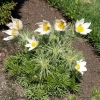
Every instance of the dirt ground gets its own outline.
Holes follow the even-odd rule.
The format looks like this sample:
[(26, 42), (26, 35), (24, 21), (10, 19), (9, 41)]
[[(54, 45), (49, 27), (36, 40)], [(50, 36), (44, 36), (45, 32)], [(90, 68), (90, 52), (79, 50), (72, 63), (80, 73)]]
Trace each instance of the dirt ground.
[[(24, 25), (24, 29), (35, 30), (36, 28), (35, 24), (38, 22), (44, 21), (43, 20), (43, 19), (47, 20), (51, 22), (53, 22), (57, 17), (57, 19), (61, 19), (61, 18), (66, 20), (67, 22), (68, 20), (68, 19), (62, 16), (62, 13), (56, 9), (52, 7), (51, 7), (46, 3), (42, 0), (25, 0), (27, 1), (21, 0), (15, 0), (18, 1), (17, 7), (16, 5), (14, 12), (13, 10), (12, 15), (14, 18), (18, 18), (21, 19)], [(73, 43), (73, 47), (74, 49), (82, 52), (86, 60), (87, 64), (87, 72), (83, 75), (83, 79), (82, 79), (80, 84), (81, 86), (81, 93), (77, 95), (78, 100), (91, 100), (91, 91), (94, 87), (98, 87), (96, 88), (100, 89), (100, 58), (96, 53), (92, 46), (87, 42), (81, 42), (77, 40), (76, 39)], [(8, 55), (11, 55), (19, 50), (18, 46), (16, 46), (16, 43), (12, 43), (11, 41), (6, 42), (1, 40), (4, 38), (5, 34), (1, 32), (4, 28), (3, 26), (0, 26), (0, 100), (27, 100), (26, 96), (25, 95), (22, 91), (23, 90), (21, 86), (20, 86), (14, 81), (10, 81), (12, 80), (8, 78), (7, 74), (4, 73), (3, 68), (3, 63), (5, 59)], [(50, 100), (65, 100), (63, 99), (59, 99), (55, 98), (53, 99), (53, 98)]]

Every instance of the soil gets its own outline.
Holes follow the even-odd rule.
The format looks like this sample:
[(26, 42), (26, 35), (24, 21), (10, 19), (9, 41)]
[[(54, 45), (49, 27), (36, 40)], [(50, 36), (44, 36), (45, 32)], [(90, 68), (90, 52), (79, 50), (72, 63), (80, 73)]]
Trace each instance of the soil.
[[(47, 20), (51, 22), (53, 22), (56, 18), (58, 19), (62, 19), (60, 18), (67, 20), (65, 21), (69, 21), (68, 18), (65, 18), (62, 13), (58, 10), (50, 6), (45, 2), (42, 0), (15, 0), (19, 3), (16, 6), (14, 11), (12, 11), (12, 15), (14, 18), (18, 18), (21, 19), (24, 25), (24, 29), (33, 30), (37, 29), (36, 28), (35, 24), (38, 22), (44, 21), (43, 20), (43, 19)], [(81, 93), (77, 95), (78, 100), (91, 100), (91, 92), (94, 87), (97, 87), (97, 89), (100, 89), (100, 56), (98, 56), (93, 47), (87, 42), (86, 42), (75, 40), (73, 43), (73, 49), (76, 50), (81, 51), (83, 54), (87, 63), (87, 66), (86, 66), (88, 70), (87, 71), (83, 76), (83, 80), (82, 78), (80, 85), (81, 85)], [(16, 81), (12, 81), (8, 76), (3, 70), (3, 64), (5, 59), (8, 55), (12, 55), (13, 54), (19, 50), (19, 48), (16, 43), (12, 43), (12, 41), (10, 41), (6, 42), (2, 40), (6, 35), (5, 34), (1, 32), (1, 31), (6, 29), (4, 28), (6, 27), (2, 26), (0, 27), (0, 100), (27, 100), (27, 98), (23, 91), (22, 87), (18, 84), (17, 83)], [(55, 98), (51, 98), (51, 100), (64, 100), (66, 99)], [(98, 100), (100, 100), (99, 98)]]

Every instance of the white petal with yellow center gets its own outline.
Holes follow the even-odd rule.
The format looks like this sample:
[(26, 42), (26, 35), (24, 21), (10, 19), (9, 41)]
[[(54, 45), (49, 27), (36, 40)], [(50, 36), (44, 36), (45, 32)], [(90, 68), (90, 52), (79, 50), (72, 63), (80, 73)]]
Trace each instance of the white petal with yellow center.
[(77, 32), (83, 35), (86, 35), (92, 31), (91, 29), (88, 29), (91, 24), (92, 23), (84, 23), (84, 19), (79, 20), (81, 21), (77, 20), (75, 24), (75, 28), (76, 32)]
[(23, 28), (23, 24), (21, 20), (16, 18), (11, 17), (12, 22), (13, 22), (18, 29), (19, 30), (21, 30)]
[(16, 19), (12, 17), (11, 18), (12, 22), (11, 22), (5, 25), (7, 26), (11, 29), (13, 29), (13, 28), (18, 30), (22, 30), (23, 28), (23, 24), (21, 20), (20, 19)]
[(11, 35), (14, 36), (18, 36), (19, 34), (18, 30), (14, 29), (12, 29)]
[(66, 22), (62, 19), (58, 20), (60, 19), (56, 19), (55, 22), (54, 26), (55, 30), (60, 31), (64, 31), (66, 27)]
[(37, 45), (39, 43), (37, 41), (33, 41), (31, 44), (31, 45), (34, 49)]
[(88, 70), (87, 69), (85, 66), (86, 66), (86, 62), (81, 60), (80, 61), (76, 61), (77, 63), (75, 67), (75, 69), (81, 73), (83, 75), (84, 72)]
[(38, 43), (39, 42), (35, 40), (35, 37), (32, 37), (32, 39), (29, 39), (28, 37), (27, 41), (30, 42), (26, 44), (25, 47), (29, 47), (29, 51), (35, 48), (36, 46), (37, 48)]
[(75, 66), (76, 70), (78, 70), (79, 72), (80, 68), (80, 64), (78, 64)]
[(35, 32), (37, 32), (41, 34), (39, 35), (49, 34), (51, 31), (51, 26), (49, 22), (45, 20), (43, 20), (43, 22), (36, 23), (38, 24), (39, 28), (34, 31)]
[(44, 22), (43, 25), (43, 31), (47, 31), (50, 30), (50, 25), (49, 27), (48, 22)]
[(80, 33), (84, 32), (84, 28), (81, 23), (80, 25), (76, 27), (76, 31)]
[(23, 29), (23, 24), (21, 20), (17, 19), (13, 21), (13, 25), (16, 29), (21, 30)]
[(3, 32), (9, 35), (11, 35), (3, 39), (3, 40), (7, 40), (5, 41), (10, 40), (11, 40), (15, 38), (15, 37), (19, 35), (19, 34), (18, 30), (14, 29), (10, 30), (1, 31)]

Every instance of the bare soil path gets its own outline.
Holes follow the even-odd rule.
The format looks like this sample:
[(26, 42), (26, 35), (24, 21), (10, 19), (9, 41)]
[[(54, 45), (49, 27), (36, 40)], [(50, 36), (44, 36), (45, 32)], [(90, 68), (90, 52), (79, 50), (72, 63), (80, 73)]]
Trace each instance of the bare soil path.
[[(46, 3), (42, 0), (25, 0), (27, 1), (21, 0), (15, 0), (18, 1), (18, 5), (14, 8), (17, 9), (13, 11), (12, 16), (15, 18), (19, 18), (23, 21), (24, 27), (24, 29), (33, 30), (37, 27), (34, 25), (38, 22), (41, 22), (43, 19), (52, 22), (57, 18), (57, 19), (61, 19), (61, 18), (66, 20), (67, 22), (68, 20), (62, 16), (61, 12), (60, 12), (56, 9), (52, 7), (51, 7)], [(81, 42), (77, 40), (76, 39), (73, 43), (73, 48), (77, 50), (82, 52), (83, 53), (87, 63), (87, 67), (88, 71), (84, 74), (83, 79), (81, 82), (81, 93), (77, 95), (78, 100), (91, 100), (91, 91), (94, 87), (95, 86), (100, 89), (100, 57), (98, 56), (97, 55), (94, 50), (93, 47), (90, 46), (89, 43), (85, 42)], [(6, 42), (1, 40), (4, 38), (5, 34), (4, 35), (1, 31), (5, 27), (1, 27), (0, 33), (0, 100), (28, 100), (22, 91), (23, 89), (15, 82), (10, 80), (4, 72), (3, 69), (3, 62), (7, 56), (12, 54), (18, 51), (19, 49), (17, 45), (12, 43), (11, 41)], [(55, 98), (55, 99), (52, 98), (52, 100), (63, 100), (65, 99), (59, 99)]]

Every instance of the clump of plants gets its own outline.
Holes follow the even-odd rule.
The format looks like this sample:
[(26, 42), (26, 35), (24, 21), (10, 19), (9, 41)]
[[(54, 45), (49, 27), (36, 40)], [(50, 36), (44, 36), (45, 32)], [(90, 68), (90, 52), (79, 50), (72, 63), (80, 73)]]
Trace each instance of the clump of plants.
[(77, 100), (76, 96), (73, 94), (69, 94), (67, 98), (65, 99), (68, 100)]
[(93, 100), (100, 99), (100, 89), (97, 89), (97, 87), (94, 87), (91, 92), (91, 96), (92, 98), (91, 99)]
[(9, 20), (11, 15), (11, 10), (13, 10), (15, 5), (17, 4), (12, 0), (0, 0), (0, 25), (6, 24)]
[(15, 55), (8, 56), (5, 61), (4, 64), (4, 69), (11, 77), (15, 77), (19, 84), (21, 84), (29, 100), (49, 100), (50, 96), (56, 96), (61, 97), (65, 96), (69, 92), (73, 93), (81, 91), (80, 90), (80, 88), (79, 83), (82, 78), (82, 76), (87, 69), (85, 66), (86, 66), (86, 62), (81, 52), (76, 51), (72, 49), (72, 43), (75, 38), (79, 38), (82, 35), (86, 35), (91, 32), (91, 29), (88, 29), (91, 23), (84, 23), (84, 19), (78, 20), (76, 21), (75, 26), (70, 23), (66, 23), (66, 21), (62, 19), (56, 19), (52, 24), (48, 21), (44, 20), (41, 22), (37, 23), (38, 27), (35, 31), (33, 31), (23, 30), (23, 24), (21, 20), (13, 18), (11, 18), (12, 22), (6, 25), (9, 27), (9, 30), (2, 31), (5, 33), (9, 35), (9, 36), (4, 38), (3, 40), (7, 41), (9, 40), (13, 41), (16, 37), (16, 39), (20, 45), (22, 51), (20, 52), (15, 53)]

